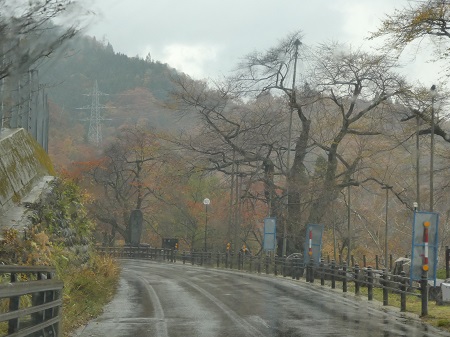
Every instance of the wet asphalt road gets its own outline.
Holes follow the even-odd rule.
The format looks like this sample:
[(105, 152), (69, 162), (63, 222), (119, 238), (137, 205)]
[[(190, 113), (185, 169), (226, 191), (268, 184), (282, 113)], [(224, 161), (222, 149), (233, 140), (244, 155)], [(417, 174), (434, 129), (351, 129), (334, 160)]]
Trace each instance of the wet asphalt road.
[(159, 337), (267, 337), (342, 336), (351, 337), (378, 336), (389, 337), (398, 336), (417, 337), (446, 336), (450, 335), (423, 324), (412, 315), (402, 315), (396, 310), (387, 311), (375, 303), (314, 284), (271, 276), (261, 276), (224, 270), (206, 269), (202, 267), (178, 264), (160, 264), (150, 261), (124, 260), (122, 277), (116, 298), (105, 308), (104, 314), (76, 332), (74, 336), (81, 337), (142, 337), (146, 336)]

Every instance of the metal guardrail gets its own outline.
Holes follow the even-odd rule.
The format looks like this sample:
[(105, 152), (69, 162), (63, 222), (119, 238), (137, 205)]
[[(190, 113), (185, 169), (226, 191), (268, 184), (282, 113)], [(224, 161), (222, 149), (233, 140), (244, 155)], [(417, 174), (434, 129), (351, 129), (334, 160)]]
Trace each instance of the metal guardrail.
[(62, 295), (63, 283), (62, 281), (54, 279), (55, 272), (54, 268), (42, 266), (7, 266), (1, 265), (0, 272), (2, 283), (0, 283), (0, 301), (1, 305), (0, 320), (0, 327), (8, 333), (2, 336), (13, 337), (49, 336), (56, 337), (60, 336), (61, 330), (60, 326), (61, 320)]

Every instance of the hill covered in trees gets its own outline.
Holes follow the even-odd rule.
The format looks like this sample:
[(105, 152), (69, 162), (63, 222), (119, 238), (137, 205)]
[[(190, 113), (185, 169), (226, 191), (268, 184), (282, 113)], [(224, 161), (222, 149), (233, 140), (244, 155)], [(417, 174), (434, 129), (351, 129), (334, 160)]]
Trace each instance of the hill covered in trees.
[[(80, 35), (67, 41), (65, 45), (56, 53), (40, 62), (39, 67), (39, 81), (41, 86), (45, 86), (50, 108), (50, 137), (49, 152), (55, 162), (55, 167), (67, 167), (70, 163), (86, 160), (86, 154), (93, 151), (93, 146), (89, 142), (89, 129), (92, 125), (92, 118), (93, 109), (98, 108), (101, 118), (101, 130), (102, 142), (105, 143), (117, 133), (117, 129), (124, 125), (145, 125), (162, 130), (175, 130), (179, 128), (178, 119), (175, 113), (164, 108), (163, 104), (174, 87), (170, 77), (178, 74), (174, 68), (157, 61), (153, 61), (149, 55), (144, 59), (137, 57), (132, 57), (116, 52), (111, 44), (99, 41), (89, 36)], [(97, 84), (98, 96), (96, 97), (94, 88)]]
[(100, 42), (93, 38), (86, 36), (79, 36), (68, 41), (64, 48), (58, 53), (40, 65), (40, 81), (48, 86), (50, 99), (69, 108), (79, 108), (81, 96), (91, 91), (94, 81), (98, 81), (99, 88), (105, 93), (113, 95), (138, 87), (146, 88), (158, 99), (164, 99), (171, 88), (170, 75), (177, 72), (168, 66), (157, 61), (152, 61), (149, 54), (145, 60), (138, 57), (129, 57), (123, 54), (114, 52), (113, 46), (105, 42)]

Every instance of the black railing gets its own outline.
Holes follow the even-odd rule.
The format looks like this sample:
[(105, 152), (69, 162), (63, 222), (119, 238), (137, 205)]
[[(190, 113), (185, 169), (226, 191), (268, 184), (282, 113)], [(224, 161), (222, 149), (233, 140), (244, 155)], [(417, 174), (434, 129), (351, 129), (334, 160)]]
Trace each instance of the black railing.
[(170, 250), (144, 247), (99, 247), (97, 251), (121, 258), (138, 258), (172, 262), (179, 260), (184, 264), (196, 265), (215, 268), (235, 269), (252, 273), (265, 274), (273, 274), (277, 276), (290, 277), (298, 280), (303, 277), (310, 283), (320, 280), (320, 285), (328, 285), (334, 289), (338, 282), (342, 287), (343, 292), (348, 292), (352, 286), (356, 295), (361, 295), (361, 289), (366, 287), (368, 300), (374, 300), (374, 289), (379, 288), (383, 293), (383, 305), (389, 305), (389, 294), (398, 294), (400, 301), (400, 311), (406, 311), (406, 300), (408, 295), (421, 298), (422, 302), (421, 309), (421, 316), (428, 315), (428, 282), (425, 274), (420, 281), (411, 283), (404, 271), (397, 275), (390, 272), (386, 269), (381, 270), (372, 268), (371, 266), (361, 267), (357, 264), (349, 267), (346, 262), (338, 263), (333, 260), (326, 262), (322, 259), (320, 263), (316, 264), (311, 261), (306, 263), (302, 257), (281, 257), (265, 255), (254, 256), (242, 253), (234, 254), (230, 252), (224, 253), (174, 251)]
[(25, 337), (30, 336), (60, 336), (60, 330), (63, 282), (58, 280), (54, 279), (55, 271), (53, 268), (36, 266), (0, 266), (0, 301), (2, 305), (2, 310), (0, 314), (0, 328), (4, 336)]
[(134, 259), (132, 258), (172, 262), (176, 261), (177, 252), (173, 250), (169, 249), (157, 248), (153, 248), (146, 246), (135, 246), (137, 247), (129, 246), (113, 247), (101, 246), (97, 246), (96, 249), (98, 253), (103, 254), (109, 255), (115, 258)]

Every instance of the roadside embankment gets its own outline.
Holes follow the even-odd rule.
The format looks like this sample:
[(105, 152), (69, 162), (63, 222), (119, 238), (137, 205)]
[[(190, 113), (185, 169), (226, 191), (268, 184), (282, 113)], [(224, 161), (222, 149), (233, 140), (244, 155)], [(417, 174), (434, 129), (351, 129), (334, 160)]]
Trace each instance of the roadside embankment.
[(29, 205), (38, 202), (43, 195), (49, 190), (49, 184), (54, 178), (54, 171), (50, 158), (41, 146), (23, 129), (2, 129), (0, 133), (0, 231), (9, 228), (14, 228), (19, 230), (29, 223), (27, 212)]

